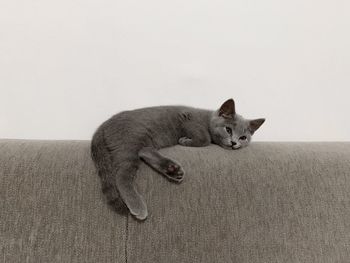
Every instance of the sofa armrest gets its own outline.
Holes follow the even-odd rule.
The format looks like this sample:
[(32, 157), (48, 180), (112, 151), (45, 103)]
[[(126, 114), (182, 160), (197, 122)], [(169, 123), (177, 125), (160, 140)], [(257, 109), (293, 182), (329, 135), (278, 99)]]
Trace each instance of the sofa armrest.
[(1, 200), (0, 225), (0, 258), (7, 262), (125, 262), (139, 263), (233, 262), (247, 263), (269, 262), (347, 262), (350, 256), (350, 143), (253, 143), (247, 148), (236, 151), (229, 151), (213, 145), (202, 148), (194, 148), (178, 146), (161, 150), (163, 154), (180, 162), (186, 172), (184, 181), (180, 184), (173, 184), (144, 164), (140, 168), (136, 181), (137, 186), (147, 202), (149, 213), (148, 219), (142, 223), (129, 216), (121, 216), (110, 210), (104, 201), (100, 189), (100, 183), (91, 159), (88, 141), (46, 141), (0, 140), (0, 196)]

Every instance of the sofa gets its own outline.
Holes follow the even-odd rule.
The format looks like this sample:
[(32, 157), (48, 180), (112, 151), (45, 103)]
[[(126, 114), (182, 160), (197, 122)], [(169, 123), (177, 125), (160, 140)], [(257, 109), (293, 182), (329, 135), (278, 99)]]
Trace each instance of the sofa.
[(90, 141), (50, 141), (1, 139), (0, 144), (0, 262), (77, 262), (160, 263), (226, 262), (249, 263), (350, 262), (350, 143), (340, 142), (253, 142), (249, 147), (235, 151), (225, 150), (215, 145), (199, 148), (177, 146), (160, 150), (165, 154), (181, 163), (186, 173), (184, 181), (180, 184), (172, 183), (142, 163), (135, 181), (148, 206), (149, 214), (147, 220), (141, 222), (128, 215), (116, 214), (105, 202), (96, 170), (90, 156)]

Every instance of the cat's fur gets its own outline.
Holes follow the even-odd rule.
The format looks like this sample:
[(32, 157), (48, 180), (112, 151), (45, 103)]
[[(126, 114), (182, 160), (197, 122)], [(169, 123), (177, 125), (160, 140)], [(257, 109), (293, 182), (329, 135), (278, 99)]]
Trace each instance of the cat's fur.
[(179, 183), (183, 180), (184, 172), (180, 164), (164, 156), (158, 152), (159, 149), (179, 144), (185, 146), (197, 147), (206, 146), (213, 143), (227, 149), (238, 149), (248, 145), (254, 132), (262, 125), (265, 119), (246, 120), (235, 112), (235, 105), (233, 99), (229, 99), (216, 111), (212, 111), (182, 106), (165, 106), (153, 107), (121, 112), (115, 115), (101, 125), (94, 134), (91, 145), (91, 153), (101, 179), (102, 190), (110, 204), (119, 212), (128, 211), (138, 219), (145, 220), (148, 214), (145, 202), (134, 186), (133, 182), (141, 160), (170, 180)]

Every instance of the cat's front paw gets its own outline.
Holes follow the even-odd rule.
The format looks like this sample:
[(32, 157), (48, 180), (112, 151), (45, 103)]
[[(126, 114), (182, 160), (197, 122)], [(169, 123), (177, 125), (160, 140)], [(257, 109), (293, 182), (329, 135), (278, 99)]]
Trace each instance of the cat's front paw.
[(183, 179), (184, 176), (184, 172), (181, 166), (177, 164), (172, 162), (169, 162), (164, 165), (163, 170), (164, 175), (170, 180), (175, 182), (180, 183)]
[(179, 142), (179, 144), (184, 146), (188, 146), (192, 144), (192, 139), (191, 139), (187, 137), (181, 137), (178, 142)]

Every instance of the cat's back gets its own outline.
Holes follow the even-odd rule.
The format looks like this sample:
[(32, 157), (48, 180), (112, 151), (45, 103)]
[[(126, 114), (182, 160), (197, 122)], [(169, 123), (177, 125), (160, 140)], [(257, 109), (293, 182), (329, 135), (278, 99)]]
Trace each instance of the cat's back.
[(186, 121), (191, 121), (202, 122), (208, 115), (209, 111), (185, 106), (156, 106), (120, 112), (111, 117), (111, 118), (101, 125), (101, 129), (103, 129), (106, 136), (118, 141), (131, 142), (149, 140), (153, 142), (157, 146), (165, 147), (166, 146), (176, 144), (178, 139), (180, 136), (182, 123)]
[(200, 109), (184, 106), (177, 106), (167, 105), (165, 106), (160, 106), (148, 107), (131, 110), (121, 112), (114, 115), (111, 119), (114, 122), (126, 122), (135, 124), (146, 125), (154, 123), (162, 123), (166, 125), (176, 122), (181, 121), (181, 117), (186, 113), (193, 114)]

